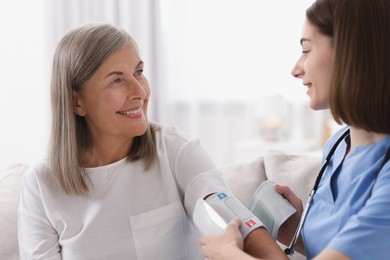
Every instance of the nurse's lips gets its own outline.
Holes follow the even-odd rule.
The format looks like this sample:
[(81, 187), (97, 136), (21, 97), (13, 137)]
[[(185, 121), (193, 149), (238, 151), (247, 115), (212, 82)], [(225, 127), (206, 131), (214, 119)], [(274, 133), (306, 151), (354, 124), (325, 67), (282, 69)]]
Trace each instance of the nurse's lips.
[(309, 89), (312, 85), (312, 84), (308, 82), (303, 82), (303, 85), (308, 87)]

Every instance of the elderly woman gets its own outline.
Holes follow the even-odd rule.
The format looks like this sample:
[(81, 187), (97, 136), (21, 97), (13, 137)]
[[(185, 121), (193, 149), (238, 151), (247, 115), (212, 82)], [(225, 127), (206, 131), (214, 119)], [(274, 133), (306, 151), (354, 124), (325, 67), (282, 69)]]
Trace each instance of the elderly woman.
[(86, 24), (68, 32), (59, 43), (54, 57), (51, 87), (52, 117), (52, 127), (48, 158), (31, 168), (24, 176), (19, 213), (19, 242), (21, 259), (151, 259), (202, 259), (197, 232), (191, 220), (196, 200), (217, 191), (228, 190), (221, 173), (196, 140), (176, 128), (149, 123), (147, 111), (151, 91), (144, 73), (144, 65), (135, 42), (124, 30), (107, 24)]

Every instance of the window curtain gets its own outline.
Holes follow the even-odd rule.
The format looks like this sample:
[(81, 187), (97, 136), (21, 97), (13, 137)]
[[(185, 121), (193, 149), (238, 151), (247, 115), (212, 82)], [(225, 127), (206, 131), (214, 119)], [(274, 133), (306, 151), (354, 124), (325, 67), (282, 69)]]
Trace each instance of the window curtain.
[[(290, 76), (289, 71), (300, 51), (299, 40), (304, 11), (311, 0), (305, 1), (299, 5), (294, 1), (289, 3), (290, 7), (279, 9), (278, 5), (288, 5), (286, 1), (266, 2), (255, 0), (63, 0), (48, 1), (52, 23), (52, 49), (65, 32), (76, 25), (91, 21), (105, 21), (118, 25), (130, 33), (139, 45), (141, 56), (145, 62), (145, 74), (150, 82), (152, 93), (149, 111), (149, 119), (163, 123), (175, 125), (200, 139), (201, 143), (218, 165), (228, 164), (260, 156), (264, 150), (276, 148), (296, 152), (303, 152), (313, 149), (319, 149), (323, 142), (323, 126), (328, 117), (327, 113), (313, 113), (307, 106), (307, 101), (300, 82)], [(274, 18), (293, 14), (291, 28), (286, 30), (286, 21), (281, 28)], [(291, 98), (298, 92), (305, 98)], [(264, 60), (272, 53), (270, 61)], [(277, 74), (269, 74), (274, 70)], [(247, 64), (248, 59), (253, 63)]]
[(160, 119), (164, 122), (178, 126), (199, 138), (202, 144), (219, 165), (228, 164), (255, 158), (262, 155), (266, 150), (276, 149), (294, 153), (302, 153), (320, 149), (323, 143), (324, 125), (330, 116), (325, 112), (314, 112), (308, 106), (306, 92), (301, 80), (295, 79), (290, 74), (291, 69), (301, 52), (299, 40), (306, 9), (314, 0), (297, 1), (219, 0), (159, 0), (159, 44), (161, 48), (160, 65), (163, 70), (163, 74), (159, 83)]

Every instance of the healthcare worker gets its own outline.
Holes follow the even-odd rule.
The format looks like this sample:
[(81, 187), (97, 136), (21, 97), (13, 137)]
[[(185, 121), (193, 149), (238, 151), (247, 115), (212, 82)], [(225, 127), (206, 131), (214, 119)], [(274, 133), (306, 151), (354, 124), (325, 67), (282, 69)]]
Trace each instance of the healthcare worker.
[[(306, 255), (307, 259), (388, 259), (388, 248), (390, 248), (390, 166), (389, 160), (390, 134), (390, 0), (317, 0), (307, 10), (301, 38), (302, 53), (292, 71), (293, 76), (302, 80), (310, 100), (309, 106), (315, 110), (330, 109), (335, 120), (339, 123), (343, 123), (347, 126), (333, 135), (325, 145), (323, 159), (324, 163), (313, 191), (312, 201), (304, 208), (308, 210), (304, 213), (302, 203), (288, 187), (276, 185), (275, 189), (293, 204), (298, 212), (284, 224), (279, 231), (278, 240), (288, 246), (287, 254), (296, 250)], [(203, 237), (200, 242), (203, 247), (203, 255), (210, 260), (225, 259), (255, 259), (242, 251), (242, 241), (238, 231), (239, 221), (234, 220), (228, 226), (224, 235)], [(257, 236), (257, 249), (260, 253), (268, 242), (267, 235)], [(297, 226), (302, 227), (301, 232), (295, 232)], [(279, 254), (280, 260), (288, 257)]]

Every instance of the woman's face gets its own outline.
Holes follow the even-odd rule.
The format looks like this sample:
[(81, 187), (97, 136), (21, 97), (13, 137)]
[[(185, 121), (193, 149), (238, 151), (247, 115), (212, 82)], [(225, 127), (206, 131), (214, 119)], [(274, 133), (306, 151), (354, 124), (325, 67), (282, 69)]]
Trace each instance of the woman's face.
[(302, 39), (301, 37), (302, 54), (293, 68), (292, 73), (293, 76), (302, 79), (304, 85), (308, 88), (307, 93), (310, 99), (309, 106), (315, 110), (325, 109), (329, 108), (330, 90), (333, 70), (334, 62), (334, 50), (332, 46), (332, 38), (320, 33), (315, 26), (314, 26), (306, 19), (303, 26)]
[(108, 140), (111, 142), (115, 140), (122, 141), (125, 139), (130, 140), (134, 137), (144, 134), (147, 128), (147, 109), (150, 92), (150, 88), (147, 80), (143, 74), (143, 69), (144, 65), (139, 56), (137, 49), (131, 42), (124, 46), (124, 47), (110, 55), (92, 76), (91, 78), (86, 81), (79, 92), (74, 94), (74, 109), (75, 113), (85, 118), (92, 136), (93, 142)]

